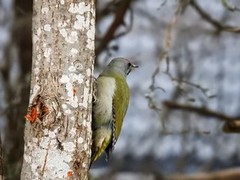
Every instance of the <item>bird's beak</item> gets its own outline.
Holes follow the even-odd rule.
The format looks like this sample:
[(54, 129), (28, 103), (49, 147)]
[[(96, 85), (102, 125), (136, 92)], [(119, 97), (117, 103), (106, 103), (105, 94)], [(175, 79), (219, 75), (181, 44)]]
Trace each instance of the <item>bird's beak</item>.
[(128, 70), (127, 75), (134, 69), (139, 67), (139, 66), (131, 63), (131, 65), (129, 69)]
[(140, 66), (133, 64), (131, 64), (131, 68), (134, 69), (134, 68), (138, 68)]

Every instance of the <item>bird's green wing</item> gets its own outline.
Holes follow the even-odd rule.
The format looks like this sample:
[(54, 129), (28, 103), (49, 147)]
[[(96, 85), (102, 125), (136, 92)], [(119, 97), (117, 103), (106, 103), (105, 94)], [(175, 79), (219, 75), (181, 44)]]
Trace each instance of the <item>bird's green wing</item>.
[(115, 94), (113, 98), (113, 107), (116, 107), (112, 110), (114, 110), (115, 118), (115, 136), (116, 140), (117, 140), (120, 134), (122, 126), (123, 121), (126, 114), (128, 108), (130, 92), (129, 93), (129, 88), (128, 86), (125, 78), (118, 78), (118, 80), (116, 80), (116, 84), (117, 86)]
[(106, 150), (107, 156), (108, 157), (110, 152), (112, 151), (117, 140), (120, 134), (122, 126), (123, 121), (126, 114), (129, 102), (129, 97), (130, 95), (129, 88), (128, 86), (125, 78), (117, 76), (115, 80), (116, 80), (116, 88), (115, 93), (113, 99), (113, 110), (112, 125), (112, 129), (113, 133), (112, 134), (112, 138), (111, 142), (107, 148)]

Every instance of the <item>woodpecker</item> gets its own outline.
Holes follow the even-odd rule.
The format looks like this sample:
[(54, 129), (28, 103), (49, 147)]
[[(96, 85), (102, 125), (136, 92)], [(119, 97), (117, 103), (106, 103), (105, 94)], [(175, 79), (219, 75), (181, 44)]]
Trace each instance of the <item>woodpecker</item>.
[(120, 134), (124, 118), (126, 114), (129, 102), (130, 93), (128, 85), (126, 79), (131, 70), (139, 67), (128, 60), (123, 58), (114, 58), (107, 66), (104, 70), (95, 81), (95, 89), (94, 87), (95, 94), (94, 96), (92, 117), (93, 117), (92, 125), (93, 135), (92, 150), (92, 154), (90, 166), (94, 161), (98, 159), (101, 154), (105, 151), (106, 153), (106, 160), (108, 160), (110, 154), (113, 150), (117, 140)]

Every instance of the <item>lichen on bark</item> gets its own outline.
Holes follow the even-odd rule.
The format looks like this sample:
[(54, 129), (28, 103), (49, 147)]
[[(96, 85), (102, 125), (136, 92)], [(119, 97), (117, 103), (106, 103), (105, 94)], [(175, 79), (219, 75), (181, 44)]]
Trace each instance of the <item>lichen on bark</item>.
[[(33, 58), (31, 88), (30, 108), (35, 107), (38, 113), (37, 120), (31, 123), (27, 121), (25, 129), (25, 142), (24, 159), (22, 173), (22, 179), (64, 179), (68, 178), (77, 179), (87, 179), (89, 160), (91, 153), (90, 149), (91, 141), (91, 114), (92, 92), (92, 78), (94, 55), (95, 15), (95, 10), (94, 1), (85, 1), (81, 0), (71, 1), (58, 0), (46, 1), (34, 0), (34, 6), (33, 29)], [(36, 102), (36, 97), (39, 97), (42, 105), (34, 106)]]

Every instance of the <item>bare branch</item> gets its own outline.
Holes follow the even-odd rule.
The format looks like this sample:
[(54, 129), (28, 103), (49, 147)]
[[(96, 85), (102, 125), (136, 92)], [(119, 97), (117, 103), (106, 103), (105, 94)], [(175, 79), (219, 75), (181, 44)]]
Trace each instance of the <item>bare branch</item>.
[(240, 177), (240, 168), (230, 168), (232, 169), (228, 169), (215, 172), (205, 173), (199, 173), (191, 175), (174, 175), (166, 178), (166, 180), (207, 180), (226, 179), (230, 180), (239, 179)]
[(223, 128), (222, 126), (222, 130), (226, 133), (240, 133), (240, 119), (236, 119), (236, 120), (229, 121), (224, 123)]
[(237, 7), (233, 5), (228, 1), (230, 0), (222, 0), (222, 3), (224, 7), (231, 11), (240, 11), (240, 8)]
[(181, 110), (189, 112), (191, 112), (204, 116), (216, 118), (222, 121), (228, 122), (227, 121), (239, 120), (240, 118), (240, 116), (232, 117), (226, 115), (219, 112), (214, 111), (206, 108), (204, 107), (198, 107), (187, 105), (180, 104), (173, 102), (169, 101), (165, 101), (164, 104), (166, 107), (177, 110)]
[(171, 109), (180, 110), (195, 113), (199, 115), (204, 116), (216, 118), (222, 121), (225, 121), (224, 126), (223, 124), (222, 130), (226, 133), (240, 133), (240, 116), (232, 117), (229, 116), (222, 113), (218, 112), (202, 107), (196, 107), (188, 105), (179, 104), (174, 102), (169, 101), (165, 101), (164, 104), (167, 107)]
[(125, 35), (131, 31), (132, 30), (133, 22), (133, 10), (130, 6), (129, 8), (130, 16), (130, 23), (128, 27), (127, 26), (125, 31), (120, 33), (116, 35), (115, 35), (113, 39), (116, 39)]
[(201, 135), (206, 134), (204, 135), (208, 135), (212, 132), (205, 130), (194, 130), (188, 129), (184, 129), (180, 131), (175, 132), (177, 131), (168, 131), (166, 130), (161, 132), (160, 134), (163, 135), (185, 135), (190, 133), (192, 134)]
[(127, 1), (121, 1), (121, 2), (118, 6), (118, 7), (116, 11), (115, 18), (113, 22), (104, 36), (100, 41), (99, 45), (96, 48), (96, 56), (98, 56), (108, 45), (111, 40), (115, 38), (115, 33), (119, 26), (124, 25), (124, 18), (126, 13), (129, 8), (132, 1), (133, 0), (129, 0)]
[[(105, 17), (116, 11), (117, 7), (117, 5), (119, 2), (115, 0), (109, 2), (104, 6), (105, 7), (101, 9), (99, 8), (98, 7), (97, 12), (96, 21), (98, 22), (100, 21)], [(100, 2), (96, 1), (97, 4)]]
[(225, 25), (221, 23), (213, 18), (200, 7), (196, 1), (192, 0), (191, 1), (190, 3), (193, 8), (199, 13), (202, 18), (213, 26), (219, 31), (223, 31), (236, 33), (240, 33), (240, 27), (236, 27), (229, 25)]

